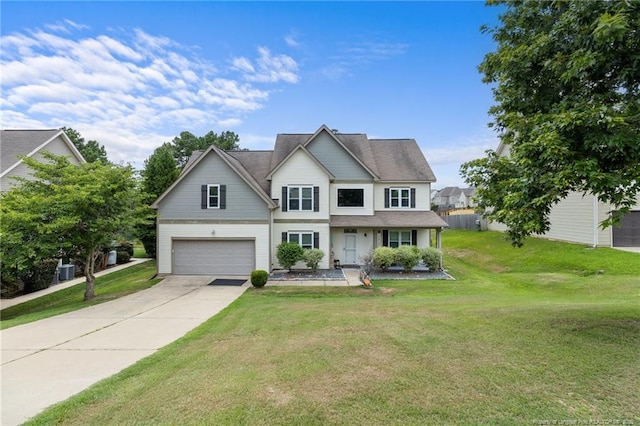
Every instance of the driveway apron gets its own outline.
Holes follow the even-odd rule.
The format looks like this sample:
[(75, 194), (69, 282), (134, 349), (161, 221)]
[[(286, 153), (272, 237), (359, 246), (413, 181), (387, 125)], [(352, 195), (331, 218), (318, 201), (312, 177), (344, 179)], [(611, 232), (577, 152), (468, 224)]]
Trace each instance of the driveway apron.
[(213, 276), (169, 276), (156, 286), (122, 298), (76, 311), (0, 331), (1, 353), (0, 379), (1, 383), (1, 424), (5, 426), (20, 424), (52, 404), (62, 401), (95, 383), (116, 373), (179, 338), (222, 310), (239, 297), (249, 286), (248, 282), (241, 286), (207, 286)]

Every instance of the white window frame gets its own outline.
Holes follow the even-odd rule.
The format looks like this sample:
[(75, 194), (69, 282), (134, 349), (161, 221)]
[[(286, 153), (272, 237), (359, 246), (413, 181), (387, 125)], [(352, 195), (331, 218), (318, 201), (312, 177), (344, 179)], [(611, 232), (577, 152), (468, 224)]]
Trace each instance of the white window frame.
[[(353, 188), (346, 187), (342, 188), (337, 188), (336, 195), (336, 207), (339, 208), (364, 208), (365, 206), (365, 193), (364, 188)], [(339, 194), (341, 190), (350, 190), (352, 191), (357, 190), (362, 191), (362, 205), (358, 206), (342, 206), (338, 203), (340, 203), (340, 198)]]
[[(393, 248), (399, 247), (403, 245), (413, 245), (412, 238), (412, 230), (388, 230), (388, 246)], [(403, 237), (403, 233), (408, 234), (408, 240)], [(395, 238), (391, 238), (393, 234), (395, 234)]]
[[(411, 208), (411, 188), (407, 187), (390, 187), (389, 190), (389, 208)], [(405, 198), (403, 195), (403, 191), (406, 191), (407, 194)], [(397, 195), (394, 197), (394, 191), (397, 191)], [(394, 205), (394, 201), (395, 199), (398, 205)], [(406, 205), (403, 205), (403, 201), (407, 200), (406, 201)]]
[[(287, 232), (287, 242), (294, 242), (301, 246), (304, 249), (310, 249), (314, 248), (314, 231), (293, 231), (291, 232)], [(310, 243), (306, 244), (302, 242), (303, 236), (307, 236), (307, 234), (310, 238)], [(296, 236), (295, 241), (292, 241), (292, 236)]]
[[(314, 211), (314, 187), (311, 185), (292, 185), (287, 187), (287, 204), (288, 211)], [(310, 198), (303, 198), (303, 190), (307, 188), (310, 192)], [(292, 197), (292, 190), (297, 188), (298, 192), (298, 197)], [(303, 208), (303, 201), (307, 201), (306, 200), (310, 201), (309, 208)], [(298, 202), (298, 208), (292, 208), (291, 204), (293, 200)]]
[[(208, 184), (207, 187), (207, 208), (210, 209), (220, 209), (220, 185), (218, 184)], [(214, 196), (217, 202), (217, 205), (212, 205), (211, 201)], [(211, 192), (212, 188), (216, 188), (216, 195), (212, 196)]]

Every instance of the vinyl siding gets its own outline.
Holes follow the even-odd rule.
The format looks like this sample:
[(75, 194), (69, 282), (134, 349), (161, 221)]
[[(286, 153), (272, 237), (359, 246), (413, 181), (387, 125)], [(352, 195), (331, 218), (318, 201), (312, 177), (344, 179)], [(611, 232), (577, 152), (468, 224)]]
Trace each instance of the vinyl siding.
[(274, 219), (329, 219), (329, 179), (327, 173), (313, 160), (303, 150), (297, 150), (278, 170), (272, 177), (271, 190), (274, 198), (281, 198), (282, 186), (299, 185), (319, 186), (319, 211), (290, 211), (282, 212), (281, 207), (274, 211)]
[(158, 224), (157, 256), (158, 274), (172, 274), (172, 239), (202, 239), (213, 240), (238, 239), (255, 239), (255, 268), (270, 271), (270, 255), (269, 250), (270, 244), (269, 224), (252, 224), (248, 225), (228, 224)]
[[(245, 181), (214, 152), (210, 152), (161, 202), (158, 209), (160, 219), (210, 219), (233, 220), (269, 220), (268, 206)], [(201, 185), (218, 184), (226, 185), (226, 209), (201, 209)]]
[[(412, 182), (414, 183), (402, 182), (376, 182), (374, 188), (374, 208), (376, 211), (387, 210), (402, 210), (429, 211), (431, 202), (430, 197), (431, 191), (429, 183), (420, 183)], [(414, 209), (385, 208), (385, 188), (392, 188), (390, 187), (399, 188), (416, 188), (416, 205)]]
[[(42, 152), (46, 151), (59, 156), (67, 156), (70, 162), (77, 165), (80, 163), (63, 139), (57, 137), (31, 157), (39, 161), (43, 161)], [(8, 175), (2, 177), (0, 181), (0, 191), (3, 192), (8, 190), (15, 186), (17, 182), (9, 176), (31, 179), (32, 178), (30, 174), (32, 170), (25, 164), (21, 163), (9, 172)]]
[(312, 141), (307, 145), (307, 149), (334, 175), (336, 179), (372, 181), (372, 176), (339, 144), (326, 132), (322, 132)]
[[(319, 249), (324, 252), (324, 256), (318, 266), (319, 269), (329, 269), (330, 245), (330, 229), (328, 223), (273, 223), (272, 268), (276, 269), (280, 269), (277, 257), (277, 247), (282, 241), (282, 232), (291, 232), (295, 231), (304, 232), (319, 232)], [(308, 269), (304, 262), (300, 262), (293, 267), (298, 269)]]
[[(332, 183), (330, 186), (329, 203), (330, 201), (330, 215), (361, 215), (370, 216), (374, 214), (374, 187), (373, 183), (369, 184), (363, 183)], [(364, 189), (364, 207), (337, 207), (337, 197), (338, 189)]]

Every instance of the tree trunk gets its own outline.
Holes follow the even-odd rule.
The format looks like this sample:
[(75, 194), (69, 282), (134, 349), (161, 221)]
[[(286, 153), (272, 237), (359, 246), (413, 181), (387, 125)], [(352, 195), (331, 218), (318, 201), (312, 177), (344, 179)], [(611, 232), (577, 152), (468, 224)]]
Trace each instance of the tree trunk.
[(84, 296), (84, 301), (90, 300), (95, 297), (94, 286), (95, 277), (94, 274), (95, 263), (96, 257), (93, 251), (89, 253), (86, 259), (85, 268), (84, 273), (85, 271), (86, 283), (86, 288)]

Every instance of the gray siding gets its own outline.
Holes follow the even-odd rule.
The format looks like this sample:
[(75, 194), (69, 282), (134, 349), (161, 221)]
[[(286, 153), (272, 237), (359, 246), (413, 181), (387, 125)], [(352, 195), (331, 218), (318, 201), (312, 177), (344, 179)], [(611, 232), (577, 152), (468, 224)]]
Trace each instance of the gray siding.
[(325, 133), (320, 133), (316, 138), (307, 145), (307, 149), (334, 175), (337, 180), (345, 179), (352, 180), (359, 180), (372, 181), (371, 175), (343, 148), (329, 135)]
[[(160, 203), (158, 212), (161, 219), (209, 219), (232, 220), (269, 220), (269, 211), (267, 205), (263, 199), (258, 196), (235, 171), (231, 168), (214, 152), (210, 152)], [(226, 185), (226, 209), (201, 209), (201, 185), (216, 184)]]

